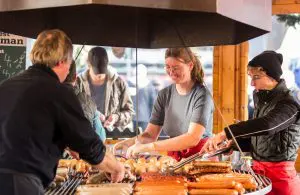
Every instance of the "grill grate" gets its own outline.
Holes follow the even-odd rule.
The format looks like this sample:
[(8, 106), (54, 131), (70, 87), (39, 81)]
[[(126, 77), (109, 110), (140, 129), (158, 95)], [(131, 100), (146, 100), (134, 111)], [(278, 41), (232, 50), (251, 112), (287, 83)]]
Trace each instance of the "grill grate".
[(255, 179), (258, 185), (257, 189), (253, 190), (246, 190), (245, 194), (250, 195), (257, 195), (266, 194), (271, 191), (272, 187), (272, 184), (270, 179), (264, 176), (259, 174), (255, 174), (251, 168), (248, 173), (248, 171), (237, 170), (233, 170), (233, 172), (238, 173), (244, 173), (251, 174)]
[(86, 177), (87, 173), (84, 174), (80, 173), (75, 174), (77, 175), (71, 176), (70, 176), (68, 180), (64, 182), (61, 186), (58, 186), (54, 188), (50, 188), (46, 190), (45, 195), (72, 195), (74, 194), (77, 187), (81, 184), (82, 180)]
[[(45, 195), (71, 195), (75, 194), (76, 189), (82, 182), (85, 177), (86, 179), (87, 173), (83, 174), (77, 174), (74, 176), (70, 176), (68, 180), (63, 183), (63, 185), (55, 187), (56, 188), (50, 188), (46, 190)], [(237, 170), (233, 170), (233, 172), (238, 173), (244, 173), (251, 174), (255, 179), (258, 185), (257, 189), (253, 190), (246, 190), (245, 194), (250, 195), (257, 195), (266, 194), (271, 191), (272, 187), (272, 184), (269, 178), (259, 174), (255, 174), (252, 170), (247, 171)]]

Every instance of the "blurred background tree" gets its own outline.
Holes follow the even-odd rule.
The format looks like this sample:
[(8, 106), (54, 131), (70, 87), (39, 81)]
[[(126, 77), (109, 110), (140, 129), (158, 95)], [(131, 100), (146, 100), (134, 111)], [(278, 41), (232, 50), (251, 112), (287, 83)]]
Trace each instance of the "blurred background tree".
[(289, 14), (287, 15), (277, 15), (278, 19), (278, 21), (283, 22), (288, 26), (290, 26), (296, 28), (296, 24), (300, 24), (300, 14)]

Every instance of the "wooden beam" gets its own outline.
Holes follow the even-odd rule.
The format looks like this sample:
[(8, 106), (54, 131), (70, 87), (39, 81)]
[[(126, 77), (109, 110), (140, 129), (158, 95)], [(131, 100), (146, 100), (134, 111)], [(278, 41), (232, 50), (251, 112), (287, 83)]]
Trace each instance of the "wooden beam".
[(272, 14), (274, 15), (285, 14), (300, 13), (300, 0), (273, 0), (272, 10)]
[(290, 4), (295, 4), (300, 3), (300, 0), (272, 0), (272, 4), (275, 5)]
[(218, 46), (214, 47), (214, 55), (213, 78), (213, 92), (214, 100), (216, 104), (216, 108), (214, 114), (214, 133), (220, 132), (225, 127), (233, 123), (235, 119), (238, 120), (245, 120), (248, 118), (247, 103), (248, 105), (247, 86), (247, 76), (246, 71), (248, 59), (248, 41), (238, 45), (222, 46)]

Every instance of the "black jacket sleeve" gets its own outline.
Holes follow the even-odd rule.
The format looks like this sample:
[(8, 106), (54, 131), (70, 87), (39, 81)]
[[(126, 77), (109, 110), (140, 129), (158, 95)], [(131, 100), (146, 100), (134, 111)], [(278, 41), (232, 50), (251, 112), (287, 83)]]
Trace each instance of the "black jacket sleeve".
[[(236, 138), (237, 142), (238, 142), (239, 146), (243, 152), (250, 152), (251, 150), (251, 138)], [(238, 149), (235, 143), (234, 142), (232, 146), (233, 150), (238, 150)]]
[[(294, 101), (290, 99), (286, 99), (278, 102), (274, 109), (267, 113), (265, 116), (245, 121), (235, 124), (229, 126), (233, 134), (237, 138), (242, 137), (246, 137), (263, 135), (274, 134), (280, 131), (285, 129), (295, 122), (297, 119), (299, 111), (299, 105)], [(228, 139), (232, 138), (227, 127), (224, 129)]]
[(103, 159), (105, 154), (105, 147), (99, 137), (96, 133), (92, 128), (90, 122), (85, 117), (83, 111), (77, 98), (75, 94), (72, 90), (68, 89), (63, 89), (61, 96), (60, 101), (54, 105), (60, 108), (57, 108), (58, 112), (57, 116), (58, 126), (63, 134), (63, 138), (68, 147), (73, 150), (79, 153), (80, 157), (85, 160), (91, 164), (96, 164), (100, 163)]

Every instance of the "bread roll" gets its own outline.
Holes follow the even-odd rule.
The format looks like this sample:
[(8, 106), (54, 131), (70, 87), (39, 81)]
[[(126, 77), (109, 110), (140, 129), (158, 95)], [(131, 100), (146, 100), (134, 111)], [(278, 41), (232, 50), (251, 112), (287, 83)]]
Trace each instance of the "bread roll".
[(146, 159), (142, 157), (140, 158), (138, 158), (137, 163), (140, 164), (145, 164), (146, 163)]
[(147, 166), (143, 165), (138, 164), (135, 168), (135, 172), (137, 175), (141, 175), (142, 173), (146, 173), (147, 171), (146, 167)]
[(76, 165), (78, 160), (74, 159), (72, 159), (70, 164), (69, 168), (74, 169), (76, 168)]
[(135, 172), (135, 167), (133, 163), (124, 163), (124, 167), (126, 168), (130, 168), (128, 169), (132, 172)]
[(161, 164), (163, 164), (172, 165), (176, 163), (177, 161), (171, 157), (167, 156), (162, 156), (159, 160)]
[(157, 162), (157, 157), (151, 156), (153, 157), (148, 158), (148, 162), (151, 163), (156, 164)]
[(147, 173), (148, 172), (154, 173), (159, 172), (159, 168), (155, 165), (154, 164), (150, 164), (147, 169)]
[(133, 159), (128, 159), (123, 163), (126, 164), (133, 164), (137, 162)]
[(70, 167), (71, 161), (72, 160), (66, 159), (60, 159), (58, 165), (58, 167), (68, 167), (66, 168)]

